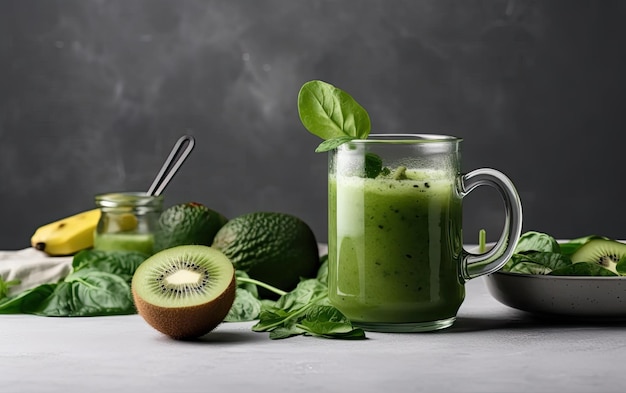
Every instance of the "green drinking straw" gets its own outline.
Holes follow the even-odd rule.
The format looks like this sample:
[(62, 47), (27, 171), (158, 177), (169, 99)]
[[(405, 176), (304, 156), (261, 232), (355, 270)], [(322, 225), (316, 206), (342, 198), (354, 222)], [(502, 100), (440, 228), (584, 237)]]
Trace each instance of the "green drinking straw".
[(479, 232), (479, 252), (482, 253), (486, 252), (486, 230), (482, 229)]

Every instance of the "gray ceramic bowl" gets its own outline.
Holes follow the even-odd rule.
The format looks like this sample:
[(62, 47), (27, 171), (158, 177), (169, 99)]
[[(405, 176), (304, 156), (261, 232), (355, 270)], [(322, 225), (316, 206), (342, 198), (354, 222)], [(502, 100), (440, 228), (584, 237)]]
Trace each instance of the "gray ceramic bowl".
[(488, 290), (496, 300), (510, 307), (536, 314), (591, 319), (612, 319), (626, 320), (626, 277), (596, 277), (535, 275), (500, 272), (496, 272), (485, 277)]

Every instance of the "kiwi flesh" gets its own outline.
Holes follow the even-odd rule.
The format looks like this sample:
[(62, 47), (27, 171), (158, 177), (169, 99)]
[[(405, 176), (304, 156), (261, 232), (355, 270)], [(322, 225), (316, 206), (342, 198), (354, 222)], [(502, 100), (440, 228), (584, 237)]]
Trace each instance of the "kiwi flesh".
[(586, 262), (591, 262), (596, 263), (617, 274), (616, 267), (617, 264), (622, 257), (626, 256), (626, 244), (614, 240), (604, 239), (594, 239), (586, 243), (582, 246), (572, 255), (571, 259), (573, 263)]
[(209, 333), (223, 321), (234, 302), (236, 289), (235, 270), (231, 261), (220, 251), (204, 245), (183, 245), (166, 249), (156, 253), (144, 261), (133, 274), (131, 289), (137, 311), (149, 325), (173, 339), (194, 339)]

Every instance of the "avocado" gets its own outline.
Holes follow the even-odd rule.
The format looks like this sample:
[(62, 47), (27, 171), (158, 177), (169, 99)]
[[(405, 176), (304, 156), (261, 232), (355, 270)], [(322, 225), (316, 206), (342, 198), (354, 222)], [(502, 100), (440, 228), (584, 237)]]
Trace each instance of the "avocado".
[(218, 212), (213, 210), (198, 202), (188, 202), (174, 205), (168, 208), (161, 213), (159, 220), (159, 227), (155, 234), (155, 252), (169, 248), (182, 245), (203, 245), (210, 246), (217, 232), (228, 220), (225, 216)]
[[(315, 276), (320, 265), (319, 251), (316, 239), (312, 230), (303, 220), (292, 215), (276, 212), (253, 212), (236, 217), (228, 221), (215, 235), (212, 246), (221, 251), (230, 259), (237, 270), (245, 271), (251, 278), (264, 282), (287, 292), (293, 290), (302, 278), (311, 278)], [(259, 288), (259, 297), (264, 298), (276, 298), (273, 294), (263, 288)]]

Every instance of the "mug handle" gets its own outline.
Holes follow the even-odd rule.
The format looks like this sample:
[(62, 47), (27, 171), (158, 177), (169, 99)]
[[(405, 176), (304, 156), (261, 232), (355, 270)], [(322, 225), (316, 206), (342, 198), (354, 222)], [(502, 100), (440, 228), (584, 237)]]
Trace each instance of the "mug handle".
[(519, 196), (511, 180), (504, 174), (494, 169), (488, 168), (480, 168), (472, 171), (460, 177), (460, 193), (462, 198), (479, 186), (486, 185), (495, 188), (500, 194), (503, 199), (506, 216), (503, 231), (495, 246), (485, 253), (473, 254), (464, 249), (461, 266), (461, 276), (465, 281), (497, 271), (511, 258), (521, 234), (522, 226), (522, 208)]

